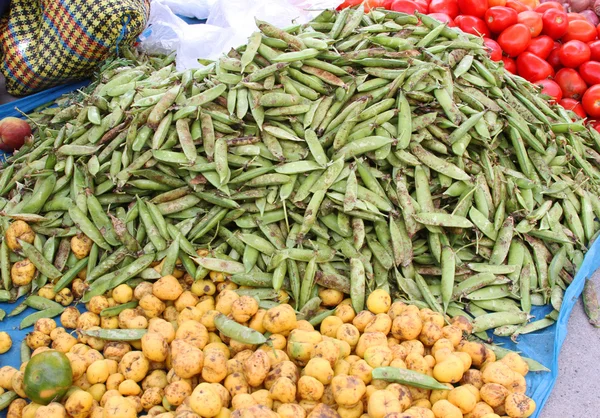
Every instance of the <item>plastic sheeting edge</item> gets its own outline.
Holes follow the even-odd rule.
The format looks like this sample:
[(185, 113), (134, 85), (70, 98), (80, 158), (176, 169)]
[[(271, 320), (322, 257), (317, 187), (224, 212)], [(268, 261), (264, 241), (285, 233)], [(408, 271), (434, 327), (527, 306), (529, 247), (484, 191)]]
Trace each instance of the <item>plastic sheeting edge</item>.
[(41, 92), (0, 105), (0, 119), (7, 117), (23, 117), (22, 113), (29, 113), (38, 107), (51, 101), (54, 100), (63, 95), (74, 91), (89, 84), (90, 80), (86, 80), (88, 79), (65, 85), (54, 87)]

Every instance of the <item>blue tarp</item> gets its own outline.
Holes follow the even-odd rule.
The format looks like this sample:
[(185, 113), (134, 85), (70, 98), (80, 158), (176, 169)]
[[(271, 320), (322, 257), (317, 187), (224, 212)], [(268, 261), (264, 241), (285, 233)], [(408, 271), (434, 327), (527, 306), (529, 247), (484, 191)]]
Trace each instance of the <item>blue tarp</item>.
[(24, 113), (30, 113), (36, 108), (57, 98), (63, 95), (74, 91), (80, 88), (87, 86), (90, 82), (89, 80), (85, 80), (65, 85), (59, 86), (19, 99), (15, 101), (0, 105), (0, 119), (7, 117), (23, 117), (19, 110)]

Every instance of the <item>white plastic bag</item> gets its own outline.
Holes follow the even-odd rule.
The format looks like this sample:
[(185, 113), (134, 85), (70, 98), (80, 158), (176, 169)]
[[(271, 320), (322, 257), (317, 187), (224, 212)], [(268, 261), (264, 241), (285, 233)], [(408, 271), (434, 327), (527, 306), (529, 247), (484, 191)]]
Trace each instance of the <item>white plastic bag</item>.
[(171, 9), (173, 13), (182, 16), (199, 19), (206, 19), (209, 15), (210, 9), (215, 0), (162, 0), (163, 4)]
[(142, 50), (150, 54), (168, 54), (173, 51), (177, 50), (182, 32), (187, 24), (173, 13), (170, 8), (166, 6), (160, 1), (154, 0), (151, 4), (150, 16), (148, 22), (148, 26), (140, 36), (141, 43), (140, 46)]
[(281, 28), (294, 23), (306, 23), (327, 8), (336, 8), (343, 0), (206, 0), (213, 1), (206, 24), (189, 25), (176, 15), (166, 4), (171, 1), (185, 2), (183, 0), (153, 0), (148, 28), (141, 36), (141, 48), (149, 53), (167, 53), (177, 50), (177, 70), (202, 67), (197, 60), (199, 58), (215, 60), (231, 49), (245, 43), (249, 35), (257, 30), (255, 19), (264, 20)]

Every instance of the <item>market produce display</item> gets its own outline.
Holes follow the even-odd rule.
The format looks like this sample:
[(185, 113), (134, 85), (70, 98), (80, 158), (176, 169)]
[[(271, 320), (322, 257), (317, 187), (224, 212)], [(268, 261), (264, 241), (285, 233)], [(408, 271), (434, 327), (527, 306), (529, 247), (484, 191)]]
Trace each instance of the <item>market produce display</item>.
[[(440, 313), (392, 301), (388, 293), (380, 289), (370, 293), (364, 309), (356, 315), (349, 299), (340, 303), (334, 315), (324, 318), (316, 331), (319, 320), (298, 320), (292, 306), (284, 304), (263, 310), (252, 296), (238, 294), (229, 283), (197, 282), (188, 290), (172, 285), (173, 276), (166, 276), (151, 284), (133, 289), (124, 283), (112, 293), (112, 300), (127, 301), (129, 308), (107, 307), (110, 299), (97, 295), (89, 304), (90, 311), (81, 315), (73, 306), (63, 313), (61, 320), (65, 328), (78, 328), (79, 340), (49, 318), (38, 319), (25, 348), (24, 371), (7, 366), (0, 368), (0, 387), (7, 390), (0, 397), (3, 407), (9, 404), (7, 417), (83, 417), (126, 418), (138, 415), (166, 417), (360, 417), (498, 417), (497, 413), (512, 417), (528, 417), (535, 411), (535, 403), (525, 395), (528, 364), (517, 353), (507, 353), (501, 358), (481, 343), (463, 339), (463, 333), (470, 334), (472, 327), (465, 317), (457, 317), (448, 325)], [(178, 294), (175, 305), (164, 308)], [(184, 270), (175, 270), (178, 276), (183, 276)], [(94, 321), (104, 327), (90, 326)], [(26, 396), (35, 402), (27, 404)]]
[[(154, 413), (167, 417), (260, 416), (329, 416), (528, 417), (536, 407), (525, 395), (524, 375), (544, 366), (489, 343), (486, 331), (513, 338), (545, 328), (556, 320), (563, 295), (592, 240), (598, 236), (600, 133), (585, 126), (574, 113), (545, 100), (536, 86), (504, 70), (489, 57), (484, 39), (451, 28), (426, 15), (356, 8), (324, 12), (309, 24), (280, 29), (260, 20), (248, 43), (196, 71), (175, 72), (171, 57), (141, 57), (127, 50), (128, 59), (108, 62), (94, 86), (28, 116), (36, 129), (34, 139), (15, 154), (0, 174), (3, 238), (0, 248), (0, 269), (4, 301), (28, 295), (12, 314), (30, 306), (40, 311), (23, 319), (21, 327), (35, 326), (23, 345), (23, 361), (47, 354), (57, 365), (69, 360), (74, 385), (45, 406), (53, 394), (42, 394), (26, 407), (27, 387), (63, 392), (70, 384), (66, 375), (49, 385), (36, 370), (0, 369), (1, 402), (26, 416), (84, 416), (123, 417)], [(545, 318), (531, 318), (531, 306), (550, 304), (555, 310)], [(597, 301), (588, 304), (589, 317), (598, 319)], [(69, 306), (75, 299), (85, 303), (88, 313)], [(62, 328), (49, 318), (60, 315)]]
[(588, 117), (595, 127), (600, 115), (600, 87), (596, 87), (600, 82), (600, 21), (597, 14), (600, 10), (600, 3), (586, 0), (579, 1), (499, 0), (372, 0), (364, 2), (360, 0), (346, 0), (339, 8), (363, 4), (366, 10), (379, 7), (406, 13), (421, 12), (444, 22), (450, 27), (457, 27), (465, 32), (483, 37), (491, 57), (495, 61), (503, 61), (507, 70), (543, 87), (543, 93), (557, 101), (566, 108), (573, 111), (583, 118)]

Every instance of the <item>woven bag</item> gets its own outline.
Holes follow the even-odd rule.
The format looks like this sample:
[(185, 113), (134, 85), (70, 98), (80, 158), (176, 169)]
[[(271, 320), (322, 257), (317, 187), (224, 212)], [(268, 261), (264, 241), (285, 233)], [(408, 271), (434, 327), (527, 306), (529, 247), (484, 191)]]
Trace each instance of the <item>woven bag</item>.
[(3, 61), (0, 68), (5, 77), (8, 93), (15, 95), (25, 95), (52, 87), (70, 81), (89, 77), (96, 66), (121, 46), (133, 43), (145, 27), (149, 16), (150, 0), (12, 0), (10, 10), (0, 21), (0, 45), (3, 55)]

